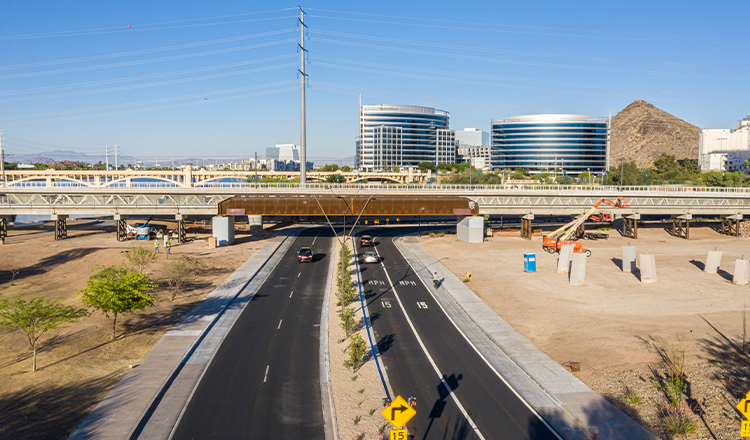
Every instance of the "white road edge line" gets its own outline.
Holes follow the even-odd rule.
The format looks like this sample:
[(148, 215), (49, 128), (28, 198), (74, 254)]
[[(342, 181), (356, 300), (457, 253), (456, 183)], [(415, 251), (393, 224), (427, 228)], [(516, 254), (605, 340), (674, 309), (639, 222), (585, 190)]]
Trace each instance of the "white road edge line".
[[(501, 374), (488, 360), (463, 332), (452, 318), (443, 307), (425, 282), (415, 269), (415, 274), (425, 287), (438, 305), (454, 326), (470, 345), (489, 367), (518, 398), (559, 440), (564, 440), (539, 414), (507, 381)], [(395, 243), (396, 238), (402, 238), (400, 237), (393, 238), (394, 244), (408, 264), (408, 261), (401, 251)], [(421, 262), (415, 255), (415, 259)], [(426, 269), (426, 268), (423, 264), (423, 268)]]
[(291, 290), (289, 298), (291, 298), (293, 294), (293, 290), (292, 292)]
[(456, 396), (451, 388), (447, 383), (444, 375), (442, 375), (439, 369), (423, 343), (407, 313), (404, 306), (388, 273), (376, 247), (375, 250), (380, 260), (380, 263), (385, 273), (392, 290), (407, 320), (407, 321), (422, 349), (439, 378), (448, 391), (449, 394), (460, 410), (474, 431), (480, 439), (485, 440), (485, 438), (481, 433), (471, 417), (469, 415)]
[(301, 271), (298, 275), (299, 278), (301, 275)]
[(267, 365), (267, 368), (266, 368), (263, 382), (266, 383), (267, 378), (270, 365)]
[(282, 321), (281, 319), (277, 328), (277, 330), (281, 328), (280, 327), (283, 321), (283, 318)]

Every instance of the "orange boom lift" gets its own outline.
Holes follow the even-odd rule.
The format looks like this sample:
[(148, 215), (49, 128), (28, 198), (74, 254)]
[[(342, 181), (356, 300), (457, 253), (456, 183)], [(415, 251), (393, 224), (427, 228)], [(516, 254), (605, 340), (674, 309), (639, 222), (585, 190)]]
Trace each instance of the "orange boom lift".
[[(597, 216), (596, 212), (601, 204), (605, 204), (615, 208), (630, 208), (629, 201), (619, 198), (615, 201), (604, 199), (599, 200), (588, 212), (566, 224), (549, 234), (543, 237), (543, 249), (549, 253), (559, 252), (563, 245), (574, 245), (573, 253), (584, 253), (587, 257), (591, 255), (591, 250), (583, 248), (580, 242), (572, 240), (568, 240), (571, 236), (586, 219)], [(605, 217), (600, 214), (600, 218)]]

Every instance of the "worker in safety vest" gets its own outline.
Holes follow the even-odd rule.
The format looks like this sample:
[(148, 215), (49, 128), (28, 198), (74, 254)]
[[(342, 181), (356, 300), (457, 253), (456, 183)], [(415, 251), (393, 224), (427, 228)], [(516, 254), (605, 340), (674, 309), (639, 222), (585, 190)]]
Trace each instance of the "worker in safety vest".
[(158, 239), (154, 241), (155, 253), (158, 254), (159, 252), (159, 243)]
[(171, 241), (167, 240), (165, 243), (167, 254), (168, 255), (170, 254), (171, 246)]

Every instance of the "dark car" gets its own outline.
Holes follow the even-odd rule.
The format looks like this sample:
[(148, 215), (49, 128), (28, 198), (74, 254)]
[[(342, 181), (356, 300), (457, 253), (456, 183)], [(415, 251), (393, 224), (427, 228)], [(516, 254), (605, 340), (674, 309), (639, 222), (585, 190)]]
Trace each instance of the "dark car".
[(362, 237), (361, 235), (360, 242), (361, 246), (372, 246), (374, 245), (372, 236), (367, 235), (363, 235)]
[(304, 247), (306, 248), (301, 248), (298, 252), (298, 256), (299, 262), (312, 262), (313, 260), (313, 251), (309, 248)]

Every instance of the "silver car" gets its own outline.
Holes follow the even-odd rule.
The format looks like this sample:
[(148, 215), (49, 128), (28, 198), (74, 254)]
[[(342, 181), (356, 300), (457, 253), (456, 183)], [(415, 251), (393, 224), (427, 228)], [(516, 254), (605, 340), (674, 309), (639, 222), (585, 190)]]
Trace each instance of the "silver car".
[(364, 262), (367, 263), (379, 263), (379, 259), (378, 255), (374, 252), (366, 252), (364, 256)]

